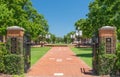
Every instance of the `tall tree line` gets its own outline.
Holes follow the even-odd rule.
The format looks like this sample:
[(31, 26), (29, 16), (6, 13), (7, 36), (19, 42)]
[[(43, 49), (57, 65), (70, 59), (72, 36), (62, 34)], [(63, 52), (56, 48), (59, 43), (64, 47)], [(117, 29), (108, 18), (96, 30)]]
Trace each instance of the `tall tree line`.
[(75, 27), (77, 27), (75, 28), (80, 27), (81, 30), (83, 30), (83, 35), (86, 37), (91, 37), (95, 31), (96, 33), (97, 31), (100, 27), (109, 25), (110, 26), (115, 26), (117, 30), (117, 35), (119, 40), (120, 38), (120, 0), (113, 0), (115, 1), (111, 0), (95, 0), (89, 4), (89, 13), (87, 14), (87, 18), (81, 19), (80, 18), (77, 22), (76, 20)]
[(6, 33), (6, 28), (10, 26), (16, 26), (16, 25), (24, 28), (26, 30), (24, 31), (30, 34), (32, 39), (35, 40), (36, 40), (39, 35), (40, 34), (42, 33), (43, 34), (47, 32), (48, 32), (48, 28), (49, 28), (48, 24), (43, 15), (38, 13), (36, 10), (37, 9), (34, 9), (30, 0), (0, 0), (0, 35), (5, 35)]
[(74, 38), (71, 38), (71, 35), (74, 35), (75, 33), (76, 32), (72, 31), (70, 32), (65, 35), (64, 36), (64, 42), (67, 43), (72, 43)]

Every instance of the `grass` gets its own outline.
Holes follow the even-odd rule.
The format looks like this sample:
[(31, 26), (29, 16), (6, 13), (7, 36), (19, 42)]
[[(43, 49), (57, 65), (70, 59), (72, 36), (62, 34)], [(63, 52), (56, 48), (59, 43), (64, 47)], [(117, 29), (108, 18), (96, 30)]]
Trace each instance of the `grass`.
[(31, 65), (35, 64), (46, 52), (51, 48), (49, 47), (32, 47), (31, 50)]
[(75, 55), (79, 57), (87, 64), (88, 64), (88, 66), (92, 67), (92, 48), (72, 48), (72, 51), (77, 54)]

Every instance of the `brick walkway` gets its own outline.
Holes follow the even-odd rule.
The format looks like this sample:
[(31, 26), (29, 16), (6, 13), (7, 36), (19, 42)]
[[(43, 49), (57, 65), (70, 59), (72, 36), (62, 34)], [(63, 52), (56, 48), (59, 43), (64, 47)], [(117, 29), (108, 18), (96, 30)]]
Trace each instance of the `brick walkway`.
[(92, 77), (94, 76), (90, 75), (90, 72), (91, 68), (85, 64), (82, 60), (75, 56), (75, 54), (71, 51), (69, 47), (54, 47), (45, 55), (34, 65), (32, 67), (26, 75), (28, 77)]

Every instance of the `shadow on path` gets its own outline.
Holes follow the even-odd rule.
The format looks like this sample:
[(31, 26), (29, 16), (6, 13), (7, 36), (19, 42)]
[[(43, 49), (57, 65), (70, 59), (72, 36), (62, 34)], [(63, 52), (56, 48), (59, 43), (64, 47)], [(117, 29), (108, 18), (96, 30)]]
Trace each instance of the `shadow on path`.
[(92, 57), (92, 54), (91, 53), (87, 53), (85, 54), (76, 54), (76, 56), (81, 57)]

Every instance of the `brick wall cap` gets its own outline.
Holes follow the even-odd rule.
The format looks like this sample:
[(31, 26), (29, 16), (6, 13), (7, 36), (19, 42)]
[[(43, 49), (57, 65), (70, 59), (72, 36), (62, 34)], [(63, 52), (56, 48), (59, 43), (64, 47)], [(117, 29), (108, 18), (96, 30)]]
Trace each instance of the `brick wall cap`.
[(100, 30), (112, 30), (110, 29), (114, 30), (117, 28), (110, 26), (104, 26), (99, 29)]
[(12, 27), (8, 27), (7, 30), (20, 30), (24, 31), (24, 28), (17, 26), (10, 26)]

